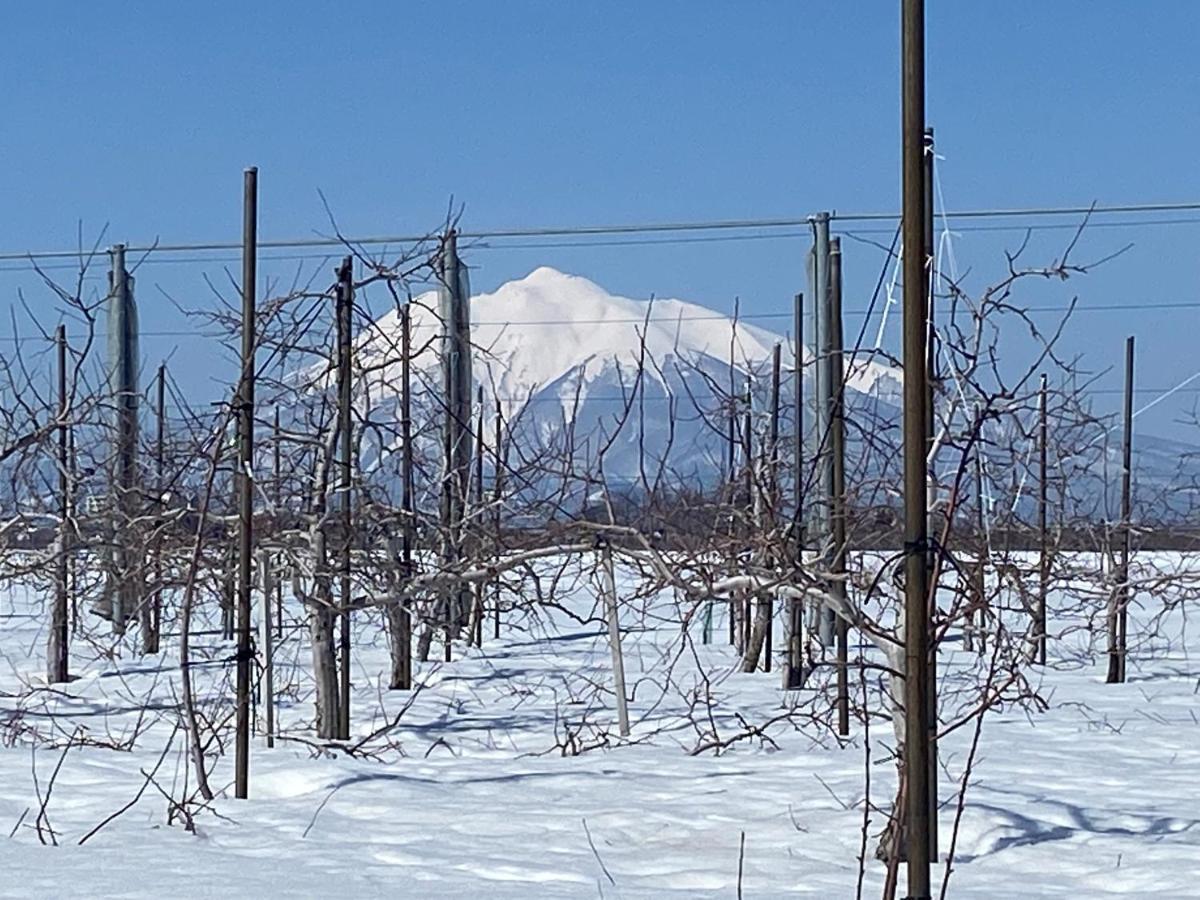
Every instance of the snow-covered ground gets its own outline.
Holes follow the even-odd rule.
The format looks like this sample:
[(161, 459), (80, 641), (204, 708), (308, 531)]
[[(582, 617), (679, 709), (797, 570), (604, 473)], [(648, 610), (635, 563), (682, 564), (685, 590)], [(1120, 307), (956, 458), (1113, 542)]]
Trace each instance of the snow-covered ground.
[[(455, 647), (456, 661), (420, 667), (421, 689), (393, 730), (369, 743), (371, 759), (316, 748), (304, 726), (312, 716), (303, 632), (293, 631), (280, 650), (281, 717), (286, 734), (271, 750), (255, 738), (249, 801), (221, 797), (195, 815), (195, 834), (167, 821), (168, 800), (185, 794), (184, 732), (176, 732), (178, 671), (174, 655), (103, 661), (104, 642), (77, 645), (78, 679), (62, 690), (40, 688), (44, 637), (41, 598), (18, 591), (0, 598), (0, 840), (5, 840), (0, 895), (30, 897), (287, 896), (495, 897), (734, 897), (740, 877), (744, 897), (854, 897), (859, 879), (865, 776), (870, 774), (872, 802), (887, 807), (894, 789), (893, 763), (883, 760), (892, 735), (884, 722), (874, 726), (872, 762), (864, 766), (862, 729), (844, 746), (820, 730), (783, 723), (717, 753), (689, 754), (713, 727), (725, 739), (783, 713), (778, 674), (738, 674), (718, 616), (713, 646), (683, 647), (670, 599), (623, 610), (633, 729), (629, 743), (565, 755), (560, 746), (588, 742), (614, 726), (609, 649), (589, 586), (580, 582), (565, 610), (523, 618), (478, 652)], [(1045, 670), (1041, 689), (1051, 708), (1037, 715), (1015, 707), (987, 718), (958, 837), (949, 896), (984, 900), (1014, 897), (1200, 897), (1200, 661), (1200, 641), (1177, 617), (1162, 633), (1180, 638), (1143, 647), (1126, 685), (1104, 685), (1101, 666), (1062, 662)], [(398, 715), (410, 697), (386, 690), (386, 650), (376, 621), (361, 616), (356, 660), (354, 732), (367, 736)], [(972, 737), (969, 726), (942, 741), (942, 847), (949, 843), (957, 799), (955, 791)], [(215, 664), (196, 667), (202, 696), (215, 695), (232, 650), (213, 635), (195, 638)], [(872, 854), (883, 815), (872, 814), (862, 895), (878, 897), (884, 871)], [(232, 746), (213, 772), (213, 787), (224, 794), (232, 777)], [(57, 766), (41, 832), (55, 831), (58, 848), (38, 841), (37, 814)], [(136, 797), (157, 765), (154, 782), (131, 807), (78, 846), (81, 839)], [(957, 656), (947, 651), (941, 666), (952, 673)], [(818, 699), (800, 697), (799, 719)]]

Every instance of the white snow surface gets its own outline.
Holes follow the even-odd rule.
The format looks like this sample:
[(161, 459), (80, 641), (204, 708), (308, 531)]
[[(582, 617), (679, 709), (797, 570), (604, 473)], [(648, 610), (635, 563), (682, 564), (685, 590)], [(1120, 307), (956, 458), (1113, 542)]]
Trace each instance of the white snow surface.
[[(218, 761), (212, 780), (221, 794), (191, 834), (166, 823), (167, 800), (154, 788), (81, 847), (80, 838), (135, 797), (170, 740), (177, 717), (178, 673), (174, 639), (161, 658), (137, 656), (128, 637), (118, 660), (104, 660), (105, 641), (76, 643), (77, 681), (50, 691), (41, 682), (46, 597), (33, 590), (0, 595), (0, 828), (4, 866), (0, 895), (18, 897), (162, 897), (290, 896), (551, 898), (734, 897), (744, 832), (743, 896), (839, 898), (855, 896), (863, 814), (865, 737), (859, 725), (847, 744), (783, 726), (770, 730), (771, 742), (742, 741), (720, 755), (687, 755), (698, 739), (679, 705), (651, 689), (679, 642), (678, 612), (669, 597), (622, 611), (634, 726), (630, 744), (565, 757), (553, 748), (575, 715), (570, 699), (592, 680), (610, 684), (609, 653), (591, 589), (581, 581), (562, 611), (506, 624), (501, 640), (487, 639), (482, 652), (455, 646), (455, 662), (420, 666), (421, 690), (393, 734), (402, 749), (373, 760), (318, 753), (306, 742), (282, 739), (273, 750), (254, 738), (249, 801), (231, 799), (232, 758)], [(1009, 709), (988, 718), (961, 822), (950, 898), (1194, 898), (1200, 895), (1200, 725), (1197, 714), (1199, 639), (1178, 616), (1163, 633), (1183, 637), (1141, 645), (1126, 685), (1105, 685), (1100, 665), (1069, 662), (1054, 641), (1042, 688), (1051, 705), (1043, 714)], [(736, 733), (735, 715), (760, 723), (781, 711), (777, 674), (738, 674), (718, 616), (715, 644), (696, 650), (709, 672), (720, 731)], [(376, 616), (356, 619), (354, 733), (368, 734), (399, 713), (408, 696), (385, 690), (386, 653)], [(288, 735), (312, 738), (301, 726), (312, 717), (304, 633), (293, 631), (280, 649), (281, 718)], [(942, 850), (949, 842), (971, 728), (942, 740)], [(882, 760), (890, 733), (882, 723), (872, 733), (871, 797), (886, 806), (894, 786), (893, 765)], [(214, 636), (196, 637), (214, 663), (195, 668), (202, 695), (228, 678), (231, 647)], [(77, 728), (94, 741), (120, 743), (139, 731), (132, 749), (33, 747), (30, 730), (61, 744)], [(182, 734), (176, 735), (155, 780), (178, 797), (183, 779)], [(35, 773), (43, 796), (61, 758), (46, 812), (61, 847), (42, 846), (37, 839)], [(878, 897), (884, 867), (868, 857), (863, 896)], [(962, 651), (945, 650), (940, 667), (951, 673)], [(687, 681), (695, 659), (685, 653), (675, 677)]]
[[(631, 373), (641, 357), (644, 334), (648, 377), (661, 380), (652, 363), (662, 364), (670, 355), (689, 363), (704, 355), (727, 362), (732, 351), (735, 363), (742, 368), (760, 365), (770, 358), (774, 344), (781, 343), (785, 363), (791, 365), (793, 345), (787, 337), (691, 302), (675, 299), (635, 299), (614, 295), (586, 278), (544, 266), (491, 292), (472, 296), (470, 314), (476, 380), (484, 386), (485, 395), (507, 398), (510, 416), (524, 398), (567, 377), (571, 382), (562, 389), (573, 396), (575, 380), (583, 380), (582, 400), (587, 398), (587, 384), (615, 361)], [(420, 347), (435, 339), (441, 330), (436, 291), (414, 297), (412, 320), (413, 346)], [(399, 344), (400, 312), (392, 310), (380, 317), (360, 339), (360, 353), (392, 353)], [(858, 360), (848, 369), (849, 386), (870, 393), (882, 378), (900, 383), (900, 370), (873, 360)], [(431, 370), (438, 364), (434, 353), (419, 358), (418, 367)], [(387, 371), (379, 377), (395, 385), (398, 373)]]

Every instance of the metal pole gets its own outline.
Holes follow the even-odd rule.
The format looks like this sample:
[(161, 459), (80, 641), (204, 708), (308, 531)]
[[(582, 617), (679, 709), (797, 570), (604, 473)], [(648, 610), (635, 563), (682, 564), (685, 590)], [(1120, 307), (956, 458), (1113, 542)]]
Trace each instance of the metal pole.
[[(493, 524), (495, 539), (495, 551), (498, 555), (502, 546), (502, 520), (501, 507), (504, 467), (508, 458), (502, 448), (503, 420), (500, 400), (497, 396), (495, 403), (496, 416), (495, 423), (495, 451), (496, 455), (493, 485)], [(494, 581), (494, 638), (499, 640), (501, 615), (501, 589), (499, 577)]]
[[(973, 574), (975, 589), (975, 604), (977, 608), (968, 619), (967, 639), (964, 643), (967, 650), (975, 649), (982, 655), (986, 649), (985, 629), (986, 625), (985, 605), (986, 589), (985, 583), (986, 569), (986, 559), (989, 549), (983, 489), (983, 471), (982, 442), (976, 442), (974, 465), (976, 504), (976, 528), (979, 547)], [(982, 422), (977, 414), (977, 419), (982, 429)]]
[(1037, 619), (1035, 629), (1037, 661), (1044, 666), (1047, 660), (1047, 601), (1049, 573), (1048, 500), (1047, 488), (1048, 460), (1047, 376), (1043, 373), (1040, 379), (1039, 402), (1039, 488), (1038, 511), (1039, 543), (1039, 593), (1036, 611)]
[[(273, 437), (272, 458), (274, 519), (277, 532), (283, 523), (282, 498), (281, 434), (279, 408), (275, 406), (273, 416)], [(276, 636), (282, 639), (283, 633), (283, 579), (277, 576), (274, 580), (275, 606), (275, 620)]]
[[(484, 444), (484, 420), (483, 387), (479, 384), (476, 389), (476, 411), (475, 470), (472, 494), (479, 537), (477, 544), (479, 553), (483, 552), (483, 533), (484, 529), (482, 516), (483, 504), (483, 478), (485, 449)], [(482, 647), (482, 637), (483, 631), (485, 583), (481, 581), (475, 585), (471, 622), (475, 647)]]
[[(938, 384), (937, 361), (937, 334), (935, 324), (935, 284), (933, 279), (935, 262), (934, 215), (934, 129), (928, 126), (924, 132), (923, 168), (924, 224), (923, 252), (926, 275), (927, 304), (926, 319), (926, 398), (927, 472), (936, 492), (937, 484), (934, 456), (936, 421), (936, 392)], [(938, 833), (937, 810), (938, 805), (937, 680), (937, 644), (931, 648), (929, 664), (928, 705), (930, 716), (929, 784), (930, 810), (930, 862), (938, 862)], [(936, 612), (937, 586), (940, 580), (941, 560), (931, 548), (927, 565), (930, 573), (931, 615)], [(937, 531), (935, 523), (931, 520), (928, 526), (931, 532)]]
[[(766, 514), (770, 516), (769, 529), (774, 530), (780, 521), (779, 512), (780, 499), (779, 480), (779, 429), (781, 377), (781, 344), (775, 343), (772, 354), (771, 413), (769, 429), (768, 469), (766, 481), (769, 491), (767, 501), (764, 505)], [(774, 596), (768, 593), (764, 600), (765, 610), (765, 620), (763, 655), (763, 671), (770, 673), (772, 665), (774, 612)]]
[(48, 680), (52, 683), (66, 683), (69, 679), (69, 579), (68, 556), (70, 549), (70, 492), (68, 450), (67, 344), (65, 325), (61, 324), (56, 329), (58, 405), (57, 413), (59, 421), (57, 449), (58, 484), (60, 517), (56, 563), (56, 587), (48, 651)]
[[(411, 307), (407, 304), (401, 309), (401, 429), (402, 451), (401, 494), (402, 525), (401, 540), (401, 575), (406, 584), (413, 575), (412, 559), (414, 527), (414, 488), (411, 404)], [(411, 690), (412, 677), (411, 613), (406, 599), (401, 604), (399, 614), (399, 635), (401, 654), (402, 671), (398, 680), (398, 689)]]
[(237, 603), (235, 798), (248, 798), (250, 723), (251, 629), (251, 605), (253, 534), (253, 486), (251, 478), (253, 451), (257, 253), (257, 168), (251, 167), (244, 171), (243, 220), (242, 322), (241, 375), (239, 380), (238, 425), (239, 447), (237, 481), (239, 505), (239, 547)]
[(1126, 364), (1123, 421), (1121, 504), (1121, 530), (1122, 534), (1121, 555), (1117, 574), (1118, 582), (1114, 614), (1109, 617), (1109, 644), (1110, 654), (1107, 681), (1111, 683), (1123, 683), (1126, 679), (1127, 625), (1127, 609), (1130, 598), (1129, 581), (1129, 569), (1131, 552), (1132, 448), (1133, 389), (1134, 369), (1134, 338), (1131, 334), (1126, 340)]
[[(728, 371), (729, 375), (729, 408), (727, 421), (726, 490), (723, 494), (728, 501), (729, 533), (732, 547), (736, 533), (737, 484), (736, 465), (737, 431), (737, 403), (735, 380), (734, 348), (731, 341)], [(728, 602), (728, 641), (731, 646), (738, 644), (738, 596), (736, 592), (729, 595)], [(736, 547), (729, 562), (732, 570), (736, 559)]]
[(260, 626), (262, 644), (263, 668), (261, 684), (262, 692), (262, 703), (265, 710), (265, 722), (266, 742), (267, 748), (273, 748), (275, 741), (275, 698), (273, 676), (274, 637), (271, 611), (272, 597), (275, 592), (276, 574), (272, 571), (271, 556), (269, 550), (263, 550), (260, 555), (260, 563), (262, 583), (262, 600)]
[[(803, 373), (804, 347), (803, 338), (804, 294), (798, 292), (794, 295), (793, 320), (795, 339), (793, 399), (795, 424), (793, 479), (794, 509), (793, 514), (794, 550), (794, 564), (799, 567), (803, 561), (805, 519), (804, 462), (804, 382)], [(784, 670), (784, 689), (799, 689), (803, 684), (804, 601), (793, 597), (788, 604), (788, 640), (787, 663)]]
[[(831, 469), (833, 485), (830, 508), (830, 530), (833, 553), (829, 572), (834, 576), (830, 587), (832, 595), (845, 601), (848, 587), (843, 577), (846, 571), (847, 537), (845, 482), (845, 381), (842, 315), (842, 262), (840, 237), (831, 240), (829, 301), (827, 305), (831, 348), (830, 425)], [(836, 661), (838, 734), (844, 736), (849, 735), (848, 638), (848, 622), (840, 614), (836, 619)]]
[[(752, 379), (748, 374), (745, 381), (745, 389), (742, 438), (743, 446), (743, 470), (745, 497), (744, 502), (748, 510), (754, 510), (756, 502), (754, 486), (753, 439), (753, 408)], [(753, 627), (752, 604), (751, 593), (745, 590), (742, 594), (741, 615), (741, 651), (744, 655), (750, 647)]]
[(338, 271), (337, 304), (336, 310), (338, 353), (337, 378), (339, 426), (339, 485), (342, 534), (340, 566), (339, 705), (338, 736), (345, 741), (350, 736), (351, 650), (351, 553), (353, 538), (352, 505), (351, 501), (353, 438), (352, 422), (351, 321), (353, 297), (353, 280), (352, 257), (345, 256)]
[(157, 653), (160, 645), (163, 586), (162, 550), (164, 521), (165, 465), (165, 431), (166, 427), (165, 404), (165, 387), (166, 367), (165, 363), (159, 366), (156, 379), (156, 401), (155, 405), (156, 423), (155, 449), (154, 453), (156, 494), (155, 506), (159, 513), (154, 545), (154, 581), (155, 587), (149, 615), (149, 626), (144, 636), (144, 646), (147, 653)]
[(917, 249), (923, 246), (925, 237), (924, 154), (925, 100), (924, 0), (902, 0), (902, 177), (903, 199), (903, 348), (904, 381), (903, 390), (905, 533), (905, 620), (906, 666), (905, 690), (906, 738), (905, 742), (907, 889), (910, 900), (927, 900), (930, 896), (930, 826), (929, 593), (927, 511), (927, 311), (928, 286), (926, 261)]

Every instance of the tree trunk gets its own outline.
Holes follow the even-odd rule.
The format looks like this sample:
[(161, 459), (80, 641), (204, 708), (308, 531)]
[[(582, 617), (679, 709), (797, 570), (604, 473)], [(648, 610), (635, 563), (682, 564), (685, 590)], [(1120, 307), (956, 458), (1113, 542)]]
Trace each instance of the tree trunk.
[(752, 627), (746, 623), (749, 633), (742, 663), (742, 671), (748, 673), (756, 671), (764, 648), (766, 633), (769, 626), (771, 603), (769, 596), (760, 594), (757, 599), (756, 610)]

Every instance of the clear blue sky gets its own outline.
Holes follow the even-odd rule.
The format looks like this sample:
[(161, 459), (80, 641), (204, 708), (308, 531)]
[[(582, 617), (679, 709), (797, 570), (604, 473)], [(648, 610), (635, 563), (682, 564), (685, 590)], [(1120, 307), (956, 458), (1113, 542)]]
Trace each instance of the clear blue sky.
[[(242, 167), (260, 166), (262, 237), (289, 237), (327, 229), (317, 189), (324, 191), (346, 232), (412, 232), (437, 226), (451, 196), (466, 205), (465, 227), (804, 215), (820, 209), (891, 210), (898, 204), (898, 2), (514, 2), (452, 2), (16, 4), (5, 10), (0, 142), (0, 248), (18, 250), (72, 246), (80, 219), (91, 236), (107, 223), (110, 240), (178, 242), (237, 238)], [(929, 118), (937, 130), (943, 188), (950, 208), (1199, 200), (1200, 4), (1011, 0), (1005, 3), (928, 0)], [(783, 312), (800, 283), (804, 240), (794, 239), (722, 244), (487, 250), (473, 258), (476, 286), (487, 288), (545, 262), (590, 276), (617, 293), (680, 296), (727, 310), (736, 294), (749, 312)], [(1097, 230), (1085, 240), (1085, 257), (1134, 241), (1133, 252), (1068, 289), (1087, 303), (1198, 300), (1200, 225)], [(1097, 313), (1080, 318), (1074, 345), (1099, 369), (1118, 361), (1124, 333), (1139, 334), (1141, 384), (1166, 387), (1200, 367), (1193, 343), (1200, 309), (1149, 314)], [(163, 266), (140, 273), (139, 296), (145, 329), (179, 327), (179, 316), (155, 288), (197, 306), (207, 302), (200, 266)], [(1003, 268), (1001, 250), (1020, 240), (1013, 232), (964, 232), (955, 251), (982, 284)], [(878, 251), (856, 244), (846, 257), (853, 305), (863, 305), (883, 259)], [(213, 349), (172, 337), (146, 343), (146, 352), (205, 370)], [(4, 271), (0, 289), (12, 300), (18, 287), (38, 292), (30, 275)], [(1144, 421), (1163, 434), (1181, 408), (1173, 402)], [(1043, 233), (1034, 246), (1048, 255), (1064, 234)], [(1062, 289), (1037, 288), (1029, 302), (1055, 302)]]

